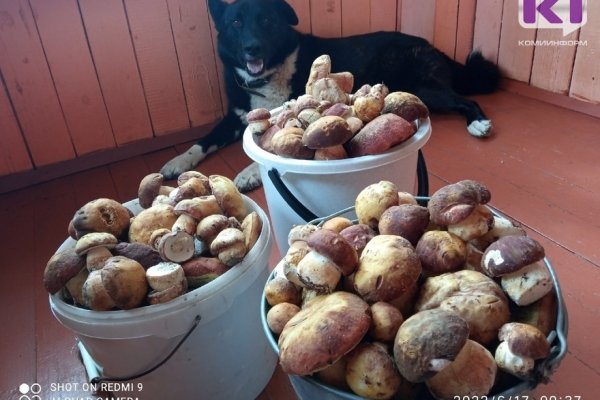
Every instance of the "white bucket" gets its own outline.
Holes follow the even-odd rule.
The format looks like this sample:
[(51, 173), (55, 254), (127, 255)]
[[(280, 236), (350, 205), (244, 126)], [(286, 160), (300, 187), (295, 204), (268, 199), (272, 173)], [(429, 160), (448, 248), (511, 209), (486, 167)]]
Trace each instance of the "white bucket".
[(405, 191), (416, 194), (416, 178), (418, 150), (425, 145), (431, 134), (431, 127), (429, 119), (420, 124), (418, 131), (412, 137), (383, 154), (357, 157), (340, 160), (332, 160), (320, 161), (285, 158), (263, 150), (257, 143), (253, 134), (246, 129), (243, 138), (243, 147), (248, 156), (258, 164), (277, 244), (282, 255), (288, 250), (287, 237), (292, 226), (308, 222), (295, 212), (282, 196), (269, 175), (269, 171), (276, 171), (282, 182), (293, 196), (306, 208), (318, 217), (323, 217), (353, 205), (357, 194), (370, 184), (385, 180), (394, 182), (400, 191)]
[[(244, 197), (247, 207), (259, 213), (264, 224), (258, 241), (242, 261), (217, 279), (168, 303), (129, 310), (99, 312), (79, 308), (66, 303), (57, 295), (50, 296), (51, 311), (60, 322), (74, 332), (83, 346), (82, 356), (89, 356), (98, 374), (110, 378), (129, 377), (144, 373), (164, 361), (187, 333), (192, 331), (168, 361), (148, 374), (113, 386), (115, 394), (146, 400), (183, 399), (255, 399), (268, 383), (276, 367), (277, 358), (264, 335), (259, 316), (261, 294), (268, 276), (268, 260), (272, 244), (270, 227), (265, 213), (250, 198)], [(142, 210), (136, 200), (124, 204), (135, 213)], [(59, 250), (74, 245), (75, 241), (68, 238)], [(201, 317), (194, 329), (196, 317)]]

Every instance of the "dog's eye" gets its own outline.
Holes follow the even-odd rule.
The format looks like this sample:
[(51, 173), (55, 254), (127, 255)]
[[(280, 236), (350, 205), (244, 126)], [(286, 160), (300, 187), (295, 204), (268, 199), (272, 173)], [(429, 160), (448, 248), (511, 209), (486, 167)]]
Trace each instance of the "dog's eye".
[(242, 21), (239, 19), (237, 19), (232, 22), (232, 26), (235, 28), (241, 28), (242, 26)]

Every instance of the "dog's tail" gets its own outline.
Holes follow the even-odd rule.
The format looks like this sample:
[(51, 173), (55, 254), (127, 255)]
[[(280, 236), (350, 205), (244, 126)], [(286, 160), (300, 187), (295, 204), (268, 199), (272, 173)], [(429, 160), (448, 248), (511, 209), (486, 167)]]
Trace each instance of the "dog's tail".
[(490, 61), (485, 59), (479, 51), (474, 51), (468, 56), (465, 65), (455, 62), (453, 64), (453, 89), (460, 94), (465, 95), (484, 94), (488, 94), (497, 90), (499, 85), (501, 76), (498, 66)]

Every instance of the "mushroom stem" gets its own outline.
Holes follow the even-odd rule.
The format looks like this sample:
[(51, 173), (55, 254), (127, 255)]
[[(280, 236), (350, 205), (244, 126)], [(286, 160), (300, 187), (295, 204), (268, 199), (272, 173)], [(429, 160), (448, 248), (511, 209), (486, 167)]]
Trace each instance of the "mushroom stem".
[(112, 254), (108, 248), (104, 246), (100, 246), (95, 248), (88, 250), (86, 257), (86, 267), (88, 271), (92, 271), (101, 269), (105, 263), (108, 258), (112, 257)]

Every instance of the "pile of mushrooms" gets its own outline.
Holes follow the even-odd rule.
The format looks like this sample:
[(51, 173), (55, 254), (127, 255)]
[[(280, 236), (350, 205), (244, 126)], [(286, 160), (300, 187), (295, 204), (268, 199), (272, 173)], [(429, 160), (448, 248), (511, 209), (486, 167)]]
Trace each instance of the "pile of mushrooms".
[(492, 197), (488, 188), (474, 180), (464, 180), (441, 188), (432, 195), (426, 207), (419, 205), (411, 194), (399, 191), (393, 182), (383, 181), (369, 185), (358, 194), (355, 203), (356, 221), (337, 216), (318, 225), (293, 226), (289, 234), (289, 249), (275, 268), (271, 280), (266, 283), (264, 294), (268, 306), (266, 322), (278, 341), (281, 368), (288, 374), (313, 377), (325, 383), (370, 399), (417, 399), (427, 395), (442, 400), (492, 394), (509, 381), (536, 379), (536, 363), (549, 356), (550, 348), (547, 336), (555, 328), (557, 311), (551, 277), (543, 261), (545, 249), (519, 226), (508, 219), (494, 215), (486, 205)]
[(249, 131), (255, 135), (258, 144), (263, 149), (283, 157), (300, 159), (331, 160), (374, 154), (379, 154), (408, 139), (416, 132), (417, 121), (429, 117), (428, 107), (416, 96), (406, 92), (390, 92), (385, 84), (364, 85), (353, 93), (354, 77), (350, 72), (331, 73), (331, 61), (329, 55), (323, 55), (314, 60), (304, 94), (285, 103), (275, 111), (262, 108), (251, 110), (246, 116)]
[(256, 212), (248, 212), (242, 196), (231, 179), (218, 175), (206, 176), (196, 171), (188, 171), (178, 177), (176, 186), (165, 185), (163, 176), (158, 173), (149, 174), (141, 180), (138, 191), (138, 201), (143, 210), (135, 215), (126, 207), (115, 200), (103, 198), (88, 202), (76, 212), (69, 224), (68, 232), (75, 245), (53, 255), (46, 265), (43, 281), (48, 292), (54, 294), (61, 292), (62, 297), (77, 306), (97, 311), (134, 308), (147, 305), (166, 303), (217, 278), (240, 262), (257, 241), (262, 229), (262, 221)]

